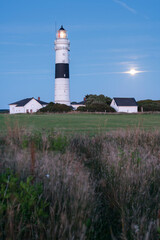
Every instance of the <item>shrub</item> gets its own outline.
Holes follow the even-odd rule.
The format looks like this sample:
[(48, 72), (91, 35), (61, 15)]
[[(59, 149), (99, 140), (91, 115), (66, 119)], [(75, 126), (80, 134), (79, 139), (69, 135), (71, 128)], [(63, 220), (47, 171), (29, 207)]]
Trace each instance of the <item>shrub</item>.
[(84, 106), (79, 106), (77, 109), (77, 111), (84, 112), (88, 111), (86, 110), (88, 109)]
[[(83, 165), (76, 158), (75, 154), (67, 150), (68, 142), (67, 137), (51, 133), (39, 139), (40, 134), (28, 133), (27, 137), (27, 144), (22, 148), (21, 141), (24, 137), (17, 134), (14, 138), (10, 138), (10, 141), (1, 141), (0, 152), (1, 163), (0, 164), (0, 175), (3, 176), (8, 168), (13, 170), (6, 175), (5, 179), (9, 178), (9, 182), (12, 188), (9, 187), (10, 195), (6, 202), (7, 210), (0, 215), (0, 239), (4, 240), (7, 239), (50, 239), (48, 240), (57, 239), (61, 240), (68, 239), (85, 239), (90, 227), (89, 222), (90, 222), (92, 205), (94, 205), (94, 191), (89, 179), (89, 174)], [(8, 187), (7, 180), (3, 180), (5, 182), (0, 190), (0, 200), (3, 204), (3, 197)], [(47, 218), (38, 214), (47, 214)], [(16, 144), (16, 136), (18, 136), (18, 144)], [(32, 142), (28, 144), (28, 139), (32, 139)], [(4, 207), (0, 204), (0, 211)], [(38, 137), (36, 140), (34, 136)], [(33, 202), (34, 207), (31, 206)], [(32, 177), (27, 177), (32, 175)], [(4, 182), (0, 179), (2, 183)], [(38, 145), (36, 146), (37, 141)]]
[(45, 107), (40, 109), (39, 111), (42, 112), (59, 112), (59, 113), (63, 112), (67, 112), (72, 111), (72, 107), (70, 106), (68, 106), (64, 104), (59, 104), (57, 103), (55, 104), (51, 102), (52, 103), (50, 103)]
[(52, 102), (51, 102), (45, 107), (41, 108), (38, 112), (53, 112), (54, 107), (54, 103)]
[(144, 100), (136, 102), (138, 103), (139, 110), (140, 112), (142, 107), (143, 109), (143, 111), (146, 112), (153, 111), (151, 112), (156, 111), (160, 111), (160, 101), (147, 100)]
[(43, 189), (41, 184), (32, 184), (33, 178), (31, 177), (27, 177), (26, 181), (20, 180), (20, 178), (9, 170), (5, 172), (0, 174), (0, 227), (1, 231), (0, 238), (3, 239), (12, 239), (18, 231), (18, 238), (21, 239), (32, 238), (37, 235), (43, 235), (43, 229), (42, 227), (49, 215), (48, 202), (42, 198)]
[(68, 144), (68, 141), (66, 136), (58, 135), (54, 136), (51, 132), (48, 136), (49, 151), (50, 150), (55, 151), (59, 151), (64, 153)]
[(115, 109), (114, 109), (108, 105), (106, 104), (98, 103), (94, 103), (92, 104), (87, 106), (87, 110), (90, 112), (115, 112)]

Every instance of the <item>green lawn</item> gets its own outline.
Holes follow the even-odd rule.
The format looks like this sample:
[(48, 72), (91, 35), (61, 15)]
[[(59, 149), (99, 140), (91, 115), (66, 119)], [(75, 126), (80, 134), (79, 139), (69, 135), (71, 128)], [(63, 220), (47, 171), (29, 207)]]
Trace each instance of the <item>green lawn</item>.
[(30, 130), (38, 130), (43, 131), (51, 129), (56, 131), (68, 133), (88, 133), (93, 134), (99, 132), (109, 131), (112, 130), (129, 128), (133, 128), (137, 127), (149, 130), (153, 130), (160, 129), (160, 114), (98, 114), (76, 113), (71, 114), (35, 114), (31, 115), (27, 114), (16, 115), (0, 114), (0, 132), (6, 132), (9, 125), (10, 126), (17, 126), (26, 128)]

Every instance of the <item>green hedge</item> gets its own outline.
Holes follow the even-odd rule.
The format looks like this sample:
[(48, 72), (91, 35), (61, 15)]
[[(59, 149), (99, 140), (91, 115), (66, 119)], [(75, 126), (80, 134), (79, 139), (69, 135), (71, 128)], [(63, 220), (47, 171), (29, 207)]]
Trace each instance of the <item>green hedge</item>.
[(144, 100), (136, 102), (138, 103), (139, 110), (140, 112), (142, 107), (144, 112), (155, 111), (160, 111), (160, 101), (147, 100)]
[(88, 106), (87, 105), (87, 110), (90, 112), (115, 112), (115, 110), (113, 108), (106, 104), (100, 103), (94, 103), (92, 104)]
[(53, 102), (50, 102), (47, 106), (39, 110), (41, 112), (67, 112), (72, 111), (72, 107), (70, 106), (68, 106), (64, 104), (57, 104), (59, 103), (54, 104)]
[(100, 103), (94, 103), (89, 105), (85, 107), (83, 107), (81, 106), (77, 108), (77, 111), (86, 112), (86, 111), (91, 112), (115, 112), (115, 110), (113, 108), (106, 104)]

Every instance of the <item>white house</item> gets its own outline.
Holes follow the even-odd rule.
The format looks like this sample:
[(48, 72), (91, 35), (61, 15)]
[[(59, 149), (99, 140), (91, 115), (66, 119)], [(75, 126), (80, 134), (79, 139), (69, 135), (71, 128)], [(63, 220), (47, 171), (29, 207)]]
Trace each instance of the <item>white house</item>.
[(72, 102), (71, 105), (75, 111), (76, 110), (77, 110), (78, 107), (85, 107), (85, 101), (82, 101), (78, 103), (76, 102)]
[(134, 113), (137, 113), (138, 111), (138, 107), (137, 103), (134, 98), (113, 98), (112, 102), (111, 102), (110, 106), (116, 110), (118, 112)]
[(38, 100), (34, 98), (27, 98), (22, 100), (9, 104), (10, 112), (10, 114), (25, 113), (32, 113), (36, 112), (40, 109), (46, 106), (47, 106), (48, 103), (41, 101), (39, 97)]

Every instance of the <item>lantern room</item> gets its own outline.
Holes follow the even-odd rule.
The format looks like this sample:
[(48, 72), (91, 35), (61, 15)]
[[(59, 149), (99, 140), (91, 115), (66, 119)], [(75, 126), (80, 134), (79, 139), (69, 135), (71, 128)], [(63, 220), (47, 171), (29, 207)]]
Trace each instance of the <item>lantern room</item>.
[(57, 38), (62, 39), (66, 39), (67, 37), (67, 33), (65, 29), (64, 30), (63, 25), (60, 26), (62, 27), (58, 30), (57, 34)]

